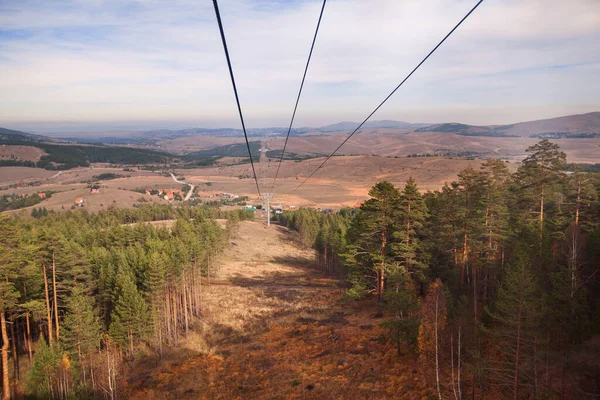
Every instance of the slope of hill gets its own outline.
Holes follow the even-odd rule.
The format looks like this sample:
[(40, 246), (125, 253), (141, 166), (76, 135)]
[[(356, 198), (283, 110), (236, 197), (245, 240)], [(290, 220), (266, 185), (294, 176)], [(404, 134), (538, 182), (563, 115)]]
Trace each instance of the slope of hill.
[(27, 146), (30, 150), (37, 149), (43, 153), (37, 162), (22, 158), (12, 158), (8, 160), (0, 160), (0, 166), (16, 166), (35, 167), (53, 170), (63, 170), (83, 166), (88, 166), (92, 163), (139, 164), (165, 163), (175, 158), (172, 154), (160, 151), (127, 147), (91, 146), (56, 142), (47, 137), (8, 129), (0, 128), (0, 144), (9, 147), (18, 147)]
[[(592, 113), (503, 125), (484, 125), (478, 126), (459, 123), (443, 123), (435, 124), (413, 123), (403, 121), (389, 120), (370, 121), (364, 124), (363, 129), (380, 130), (372, 133), (384, 133), (379, 131), (387, 129), (385, 133), (434, 132), (450, 133), (465, 136), (556, 138), (587, 138), (600, 137), (600, 111)], [(189, 128), (187, 129), (159, 129), (140, 131), (94, 133), (66, 134), (62, 139), (95, 144), (103, 143), (122, 144), (130, 144), (159, 147), (164, 141), (194, 138), (239, 138), (243, 136), (242, 130), (237, 128)], [(344, 121), (316, 128), (308, 127), (298, 127), (291, 130), (290, 135), (294, 137), (321, 136), (337, 132), (347, 132), (355, 129), (360, 123), (348, 121)], [(265, 128), (247, 128), (247, 135), (255, 139), (286, 136), (288, 127), (267, 127)]]
[(507, 135), (506, 133), (499, 131), (494, 128), (485, 126), (476, 126), (457, 123), (443, 123), (414, 130), (419, 133), (428, 132), (436, 132), (451, 133), (463, 136), (490, 136), (494, 137), (501, 136), (507, 137), (515, 135)]
[(589, 137), (600, 136), (600, 112), (594, 112), (585, 114), (565, 116), (556, 118), (518, 123), (495, 128), (497, 131), (501, 131), (507, 134), (532, 137), (540, 137), (545, 136), (549, 138), (570, 137)]
[[(213, 157), (247, 157), (248, 151), (246, 143), (240, 143), (236, 144), (232, 144), (218, 147), (212, 149), (199, 151), (186, 154), (183, 158), (186, 160), (192, 161), (202, 159)], [(249, 142), (251, 152), (254, 158), (258, 158), (261, 145), (260, 141)]]
[(54, 140), (46, 136), (37, 135), (15, 130), (8, 129), (0, 127), (0, 144), (12, 144), (12, 142), (19, 142), (44, 141), (52, 141)]
[(549, 139), (568, 138), (589, 138), (600, 137), (600, 112), (587, 113), (589, 114), (573, 115), (548, 119), (517, 123), (508, 125), (490, 126), (476, 126), (457, 123), (445, 123), (433, 125), (414, 130), (419, 133), (428, 132), (439, 132), (452, 133), (464, 136), (520, 137), (545, 138)]
[[(411, 123), (402, 121), (386, 120), (379, 121), (371, 121), (364, 124), (362, 128), (382, 128), (405, 129), (416, 129), (423, 127), (428, 126), (428, 124), (416, 123)], [(339, 123), (323, 126), (317, 129), (320, 131), (325, 132), (329, 132), (345, 130), (353, 130), (360, 124), (356, 122), (345, 121)]]

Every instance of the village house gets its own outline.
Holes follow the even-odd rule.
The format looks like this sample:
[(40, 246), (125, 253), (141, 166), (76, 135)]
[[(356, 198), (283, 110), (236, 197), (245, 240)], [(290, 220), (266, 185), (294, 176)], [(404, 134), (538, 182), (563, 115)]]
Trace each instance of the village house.
[(94, 187), (92, 188), (91, 188), (90, 192), (93, 193), (99, 193), (99, 188)]
[(74, 202), (77, 205), (81, 207), (85, 206), (84, 205), (85, 200), (82, 198), (76, 198)]
[(45, 199), (47, 196), (45, 192), (39, 192), (41, 193), (37, 193), (37, 196), (42, 199)]

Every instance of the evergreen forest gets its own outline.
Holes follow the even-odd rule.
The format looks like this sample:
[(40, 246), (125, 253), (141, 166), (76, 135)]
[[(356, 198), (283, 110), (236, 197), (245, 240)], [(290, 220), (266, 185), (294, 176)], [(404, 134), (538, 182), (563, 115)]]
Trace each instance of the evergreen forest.
[[(423, 193), (412, 178), (399, 188), (384, 180), (373, 185), (368, 198), (360, 207), (327, 214), (307, 207), (277, 215), (279, 224), (292, 228), (300, 245), (315, 250), (316, 268), (345, 282), (342, 301), (370, 304), (374, 323), (383, 327), (398, 356), (412, 356), (424, 366), (434, 398), (512, 398), (516, 399), (593, 398), (600, 393), (600, 369), (596, 358), (582, 360), (582, 354), (592, 352), (600, 334), (600, 175), (596, 172), (566, 171), (566, 157), (557, 145), (545, 139), (530, 148), (517, 170), (511, 173), (503, 160), (490, 159), (477, 168), (469, 167), (439, 190)], [(254, 219), (253, 211), (222, 211), (217, 208), (144, 205), (134, 209), (110, 208), (95, 215), (84, 210), (36, 213), (35, 218), (0, 216), (0, 319), (2, 351), (2, 387), (5, 398), (20, 392), (32, 398), (117, 398), (117, 376), (125, 369), (134, 370), (142, 352), (160, 361), (167, 350), (178, 345), (202, 316), (202, 286), (241, 221)], [(144, 223), (163, 220), (176, 220), (170, 227)]]

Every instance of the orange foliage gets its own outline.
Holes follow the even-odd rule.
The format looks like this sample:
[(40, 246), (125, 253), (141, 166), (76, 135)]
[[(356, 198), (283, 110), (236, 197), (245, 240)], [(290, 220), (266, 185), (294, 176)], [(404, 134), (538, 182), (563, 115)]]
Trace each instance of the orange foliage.
[(409, 356), (399, 358), (393, 343), (383, 340), (385, 330), (372, 322), (371, 312), (353, 312), (337, 311), (327, 319), (306, 324), (295, 324), (291, 326), (274, 326), (252, 341), (235, 346), (231, 354), (192, 356), (180, 364), (163, 367), (148, 377), (129, 379), (126, 394), (129, 399), (188, 399), (217, 398), (238, 399), (281, 398), (286, 399), (309, 398), (358, 399), (381, 399), (388, 398), (421, 399), (432, 392), (423, 381), (415, 359)]

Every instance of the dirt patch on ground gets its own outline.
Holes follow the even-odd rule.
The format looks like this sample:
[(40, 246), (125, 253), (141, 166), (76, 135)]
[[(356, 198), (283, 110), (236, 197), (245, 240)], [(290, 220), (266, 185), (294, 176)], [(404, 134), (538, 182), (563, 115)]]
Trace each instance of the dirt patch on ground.
[(6, 160), (11, 159), (27, 161), (33, 161), (35, 162), (40, 160), (41, 156), (45, 155), (46, 153), (40, 149), (32, 146), (10, 145), (0, 145), (0, 160)]
[(243, 222), (237, 237), (231, 240), (229, 249), (211, 274), (211, 286), (205, 279), (203, 288), (204, 316), (176, 353), (156, 368), (149, 362), (140, 365), (136, 372), (123, 378), (121, 384), (129, 399), (216, 399), (333, 398), (346, 399), (421, 398), (429, 393), (411, 360), (397, 357), (395, 348), (382, 339), (384, 332), (371, 317), (373, 310), (357, 304), (345, 305), (339, 303), (343, 292), (340, 281), (324, 275), (315, 269), (313, 252), (296, 246), (293, 240), (293, 232), (278, 226), (267, 228), (259, 222)]
[(53, 176), (55, 172), (42, 169), (35, 168), (21, 167), (0, 167), (0, 183), (8, 183), (15, 182), (32, 179), (45, 179)]

